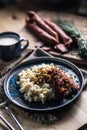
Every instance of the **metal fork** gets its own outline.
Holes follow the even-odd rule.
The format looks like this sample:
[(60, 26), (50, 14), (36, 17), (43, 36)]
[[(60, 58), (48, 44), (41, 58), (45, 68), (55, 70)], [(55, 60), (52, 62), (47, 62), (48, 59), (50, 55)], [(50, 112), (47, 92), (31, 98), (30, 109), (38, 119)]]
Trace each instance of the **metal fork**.
[(15, 130), (11, 124), (10, 126), (10, 124), (4, 117), (0, 115), (0, 119), (4, 122), (9, 129), (10, 130)]
[(2, 102), (1, 104), (0, 102), (0, 107), (6, 108), (4, 109), (6, 110), (8, 114), (11, 118), (15, 124), (18, 130), (25, 130), (23, 128), (18, 121), (12, 112), (8, 107), (6, 102)]

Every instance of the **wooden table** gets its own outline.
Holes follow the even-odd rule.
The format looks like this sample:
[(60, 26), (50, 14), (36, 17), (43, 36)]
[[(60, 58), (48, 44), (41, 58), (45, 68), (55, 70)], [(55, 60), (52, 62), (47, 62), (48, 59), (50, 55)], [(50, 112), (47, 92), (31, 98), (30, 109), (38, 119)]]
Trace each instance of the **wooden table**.
[[(49, 10), (49, 11), (45, 9), (41, 8), (40, 7), (40, 6), (33, 4), (35, 5), (31, 6), (31, 3), (25, 3), (25, 6), (23, 2), (22, 4), (17, 6), (13, 6), (6, 8), (0, 10), (0, 32), (7, 31), (13, 31), (19, 33), (21, 36), (26, 37), (29, 39), (30, 43), (29, 49), (35, 49), (35, 42), (38, 40), (26, 29), (25, 24), (25, 18), (26, 16), (25, 11), (28, 10), (33, 10), (38, 11), (38, 14), (43, 17), (48, 17), (48, 15), (49, 15), (51, 19), (55, 19), (55, 18), (59, 17), (65, 20), (66, 19), (69, 21), (74, 22), (75, 25), (82, 31), (86, 34), (87, 34), (87, 28), (86, 30), (87, 24), (87, 18), (65, 13), (60, 13), (56, 11)], [(49, 130), (47, 129), (54, 130), (75, 130), (77, 129), (84, 124), (87, 123), (87, 93), (86, 88), (81, 94), (77, 101), (72, 105), (69, 110), (63, 113), (62, 114), (63, 117), (53, 125), (46, 125), (40, 124), (35, 121), (34, 121), (28, 117), (27, 116), (23, 111), (21, 115), (21, 113), (16, 111), (16, 107), (12, 107), (13, 111), (17, 118), (20, 122), (25, 130)], [(15, 127), (14, 125), (6, 113), (3, 109), (0, 109), (0, 114), (1, 114)], [(4, 124), (0, 121), (0, 130), (5, 130)]]

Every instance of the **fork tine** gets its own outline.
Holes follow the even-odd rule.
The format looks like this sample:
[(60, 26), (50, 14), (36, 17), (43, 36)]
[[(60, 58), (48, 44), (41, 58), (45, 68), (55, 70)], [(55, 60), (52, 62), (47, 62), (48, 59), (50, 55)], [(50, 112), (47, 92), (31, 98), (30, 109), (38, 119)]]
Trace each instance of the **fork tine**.
[(24, 130), (21, 125), (12, 112), (8, 107), (6, 102), (2, 102), (1, 104), (0, 102), (0, 107), (6, 108), (4, 109), (6, 110), (8, 114), (14, 122), (18, 129), (19, 130)]
[(0, 102), (0, 107), (5, 107), (6, 103), (7, 102), (2, 102), (1, 104)]
[(0, 119), (4, 122), (9, 129), (10, 130), (15, 130), (11, 124), (2, 116), (0, 114)]

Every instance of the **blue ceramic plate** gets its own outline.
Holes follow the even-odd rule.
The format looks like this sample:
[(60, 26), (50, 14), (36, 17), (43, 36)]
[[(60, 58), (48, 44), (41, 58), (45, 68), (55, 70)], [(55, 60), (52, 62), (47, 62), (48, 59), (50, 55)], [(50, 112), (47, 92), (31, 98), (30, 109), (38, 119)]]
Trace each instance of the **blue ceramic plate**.
[[(4, 82), (4, 90), (6, 95), (9, 99), (11, 101), (15, 104), (20, 107), (28, 110), (39, 111), (45, 111), (58, 109), (63, 107), (69, 104), (75, 100), (81, 92), (83, 87), (83, 77), (81, 72), (80, 71), (75, 65), (68, 61), (60, 58), (41, 57), (37, 58), (34, 59), (30, 60), (29, 60), (13, 68), (7, 76)], [(68, 73), (68, 74), (73, 76), (73, 79), (79, 87), (78, 92), (75, 94), (71, 96), (73, 97), (69, 98), (65, 99), (65, 98), (61, 100), (57, 101), (59, 100), (54, 100), (48, 101), (44, 104), (40, 103), (42, 102), (37, 103), (39, 102), (34, 102), (30, 103), (26, 101), (25, 100), (19, 90), (19, 87), (16, 82), (18, 81), (18, 73), (23, 70), (27, 70), (25, 69), (32, 67), (30, 66), (39, 65), (43, 63), (47, 64), (54, 63), (54, 65), (59, 66), (67, 73)]]

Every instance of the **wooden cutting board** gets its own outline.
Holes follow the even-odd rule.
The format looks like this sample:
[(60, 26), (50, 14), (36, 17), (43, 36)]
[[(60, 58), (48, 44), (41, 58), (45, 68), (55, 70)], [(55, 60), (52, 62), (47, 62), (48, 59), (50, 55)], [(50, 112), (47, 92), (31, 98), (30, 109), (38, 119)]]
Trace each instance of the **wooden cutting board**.
[[(82, 32), (83, 32), (87, 39), (87, 27), (86, 29), (87, 25), (87, 17), (78, 16), (76, 15), (72, 15), (68, 13), (62, 13), (50, 11), (39, 11), (38, 14), (40, 16), (43, 18), (51, 20), (55, 20), (59, 18), (60, 19), (71, 23), (76, 27)], [(78, 53), (78, 49), (72, 49), (72, 50), (65, 54), (61, 54), (57, 52), (53, 51), (49, 51), (49, 53), (57, 57), (65, 58), (66, 59), (70, 60), (70, 61), (75, 63), (78, 64), (87, 65), (87, 60), (81, 58)]]

